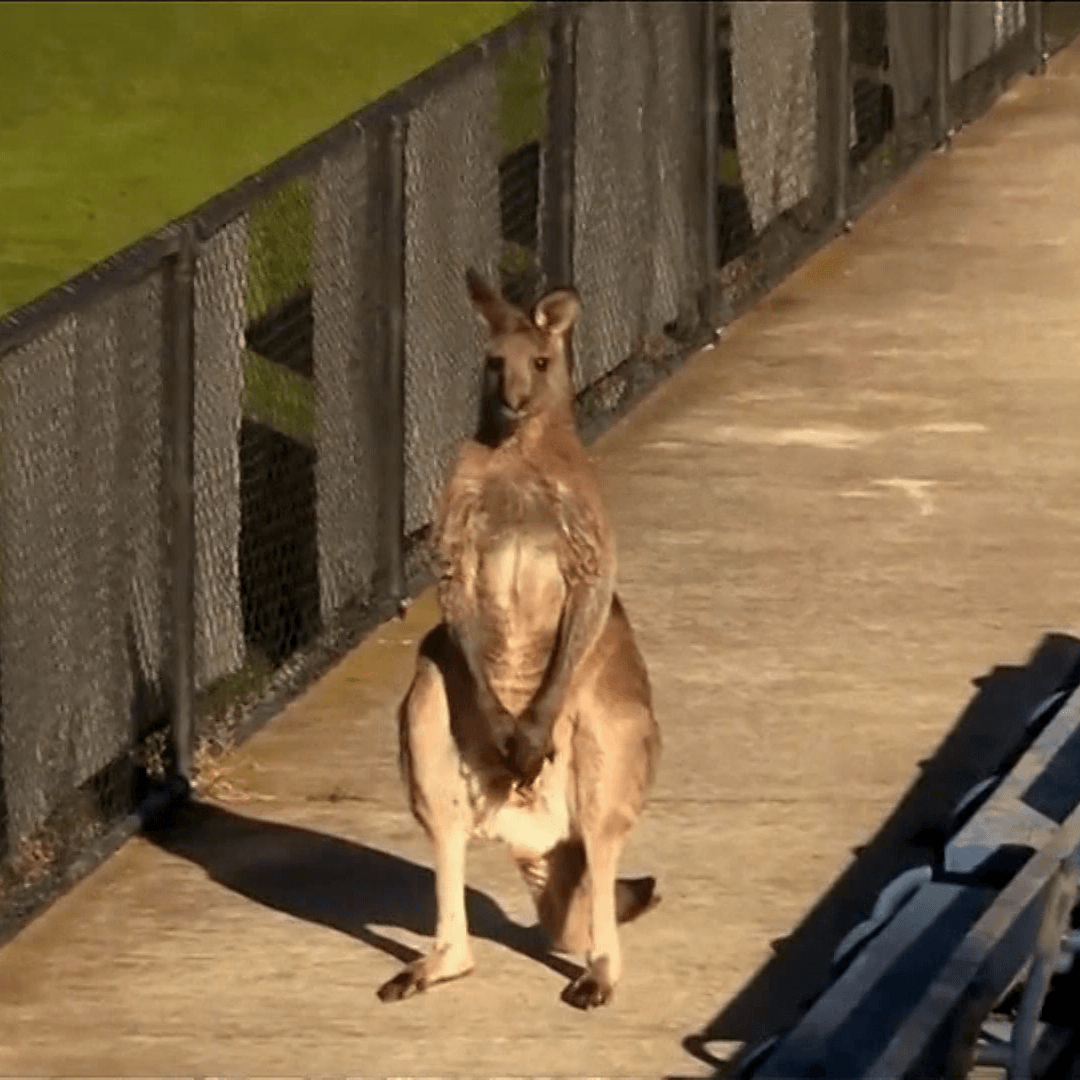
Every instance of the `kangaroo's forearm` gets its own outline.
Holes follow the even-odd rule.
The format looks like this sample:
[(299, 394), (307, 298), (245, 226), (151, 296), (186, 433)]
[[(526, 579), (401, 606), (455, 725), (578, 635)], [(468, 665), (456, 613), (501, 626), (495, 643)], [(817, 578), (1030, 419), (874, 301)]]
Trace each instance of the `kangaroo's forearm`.
[(579, 585), (571, 592), (564, 610), (556, 645), (543, 679), (527, 711), (538, 725), (550, 729), (563, 707), (573, 679), (582, 661), (601, 633), (609, 613), (613, 591), (613, 584), (605, 579), (593, 583)]
[(503, 711), (489, 683), (484, 669), (481, 633), (475, 619), (466, 619), (450, 624), (451, 634), (465, 661), (474, 683), (478, 704), (482, 712), (490, 717)]

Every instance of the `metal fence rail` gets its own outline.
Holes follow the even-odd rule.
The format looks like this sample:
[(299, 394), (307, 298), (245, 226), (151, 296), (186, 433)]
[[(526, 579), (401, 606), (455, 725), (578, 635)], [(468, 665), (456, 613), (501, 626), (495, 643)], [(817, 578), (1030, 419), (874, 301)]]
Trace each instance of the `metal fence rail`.
[(911, 161), (991, 102), (1010, 77), (1041, 64), (1041, 4), (1032, 2), (555, 3), (537, 6), (183, 219), (0, 321), (0, 935), (10, 930), (191, 781), (206, 743), (242, 736), (416, 590), (424, 580), (426, 527), (448, 455), (475, 420), (478, 335), (463, 290), (463, 268), (473, 264), (524, 303), (554, 284), (573, 282), (585, 302), (575, 350), (582, 430), (590, 437), (859, 211)]

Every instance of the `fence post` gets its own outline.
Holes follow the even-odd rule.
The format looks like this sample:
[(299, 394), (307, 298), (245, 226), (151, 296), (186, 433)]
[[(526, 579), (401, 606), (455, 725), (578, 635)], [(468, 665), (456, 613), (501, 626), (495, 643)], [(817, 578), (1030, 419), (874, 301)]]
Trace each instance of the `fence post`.
[(1032, 72), (1040, 75), (1045, 73), (1046, 65), (1046, 57), (1044, 23), (1044, 0), (1028, 0), (1025, 6), (1031, 30), (1034, 54), (1034, 61), (1031, 68)]
[(719, 260), (718, 243), (718, 151), (719, 85), (716, 33), (716, 5), (714, 0), (705, 0), (703, 7), (702, 45), (703, 113), (703, 208), (705, 280), (703, 299), (705, 320), (711, 328), (716, 320), (716, 280)]
[(950, 0), (936, 0), (934, 8), (934, 141), (937, 146), (948, 143), (951, 129), (949, 57), (950, 49)]
[(378, 331), (371, 359), (379, 366), (375, 376), (377, 450), (379, 458), (378, 525), (378, 568), (386, 593), (395, 603), (404, 600), (406, 589), (404, 561), (405, 503), (405, 238), (406, 222), (405, 187), (407, 119), (394, 114), (379, 130), (375, 143), (376, 161), (368, 236), (382, 236), (381, 263), (384, 269), (378, 299)]
[(565, 2), (550, 3), (549, 78), (547, 102), (547, 132), (542, 159), (544, 172), (542, 182), (543, 218), (541, 228), (543, 248), (543, 271), (547, 286), (570, 285), (573, 281), (574, 170), (576, 92), (576, 20), (573, 5)]
[(195, 371), (195, 277), (199, 246), (193, 223), (182, 227), (179, 250), (166, 265), (165, 317), (166, 455), (167, 467), (165, 481), (168, 489), (166, 534), (169, 538), (169, 607), (170, 623), (169, 688), (172, 746), (176, 773), (183, 783), (190, 785), (194, 739), (195, 561), (196, 535), (194, 509)]
[(847, 213), (848, 176), (850, 159), (851, 89), (849, 54), (849, 14), (847, 0), (819, 0), (816, 6), (816, 37), (819, 129), (818, 164), (823, 181), (824, 213), (832, 224), (845, 224)]

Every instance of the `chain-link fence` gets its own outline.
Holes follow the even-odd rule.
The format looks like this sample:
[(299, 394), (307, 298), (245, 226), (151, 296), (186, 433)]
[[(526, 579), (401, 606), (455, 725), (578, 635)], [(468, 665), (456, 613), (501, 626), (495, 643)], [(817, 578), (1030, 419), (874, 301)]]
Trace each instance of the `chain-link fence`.
[(462, 283), (466, 266), (478, 268), (524, 305), (552, 285), (573, 282), (585, 305), (574, 348), (583, 428), (590, 436), (826, 238), (910, 160), (990, 102), (1009, 77), (1040, 62), (1041, 3), (819, 2), (541, 4), (183, 220), (0, 322), (0, 905), (9, 928), (136, 828), (153, 808), (186, 789), (205, 742), (240, 737), (392, 611), (425, 580), (425, 533), (449, 455), (476, 421), (480, 338)]

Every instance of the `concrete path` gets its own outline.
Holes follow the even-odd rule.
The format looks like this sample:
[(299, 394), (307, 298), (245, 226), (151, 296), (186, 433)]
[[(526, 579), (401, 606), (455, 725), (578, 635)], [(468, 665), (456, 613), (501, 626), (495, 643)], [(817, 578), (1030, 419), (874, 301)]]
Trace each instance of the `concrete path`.
[(1006, 744), (1005, 722), (1056, 678), (1076, 650), (1080, 579), (1080, 48), (1056, 56), (1045, 79), (1023, 80), (945, 154), (928, 158), (879, 206), (672, 379), (596, 448), (621, 546), (621, 589), (650, 665), (667, 746), (653, 801), (634, 838), (624, 868), (658, 873), (664, 902), (623, 934), (628, 973), (611, 1008), (584, 1016), (559, 1003), (567, 965), (537, 959), (525, 893), (502, 850), (477, 844), (469, 862), (477, 971), (469, 978), (396, 1006), (380, 1005), (374, 991), (432, 932), (433, 896), (428, 847), (406, 809), (396, 769), (395, 706), (410, 676), (417, 639), (435, 616), (430, 595), (373, 637), (218, 770), (209, 803), (155, 841), (138, 838), (0, 952), (0, 1075), (693, 1075), (795, 1016), (799, 1001), (818, 990), (832, 946), (895, 871), (918, 860), (949, 802)]

